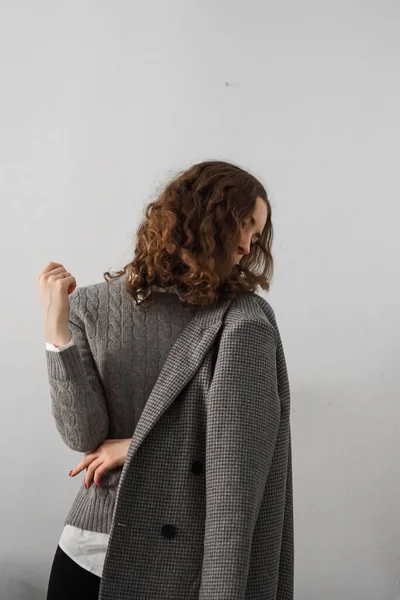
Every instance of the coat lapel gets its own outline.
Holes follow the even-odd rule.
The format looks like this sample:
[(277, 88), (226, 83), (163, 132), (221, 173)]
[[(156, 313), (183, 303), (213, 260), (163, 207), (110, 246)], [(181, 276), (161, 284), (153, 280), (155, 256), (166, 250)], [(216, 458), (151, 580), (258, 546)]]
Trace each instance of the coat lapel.
[(171, 349), (165, 361), (161, 371), (146, 403), (134, 432), (127, 456), (128, 461), (132, 457), (161, 416), (193, 377), (216, 338), (222, 325), (224, 316), (232, 300), (228, 298), (211, 307), (200, 308), (180, 334)]

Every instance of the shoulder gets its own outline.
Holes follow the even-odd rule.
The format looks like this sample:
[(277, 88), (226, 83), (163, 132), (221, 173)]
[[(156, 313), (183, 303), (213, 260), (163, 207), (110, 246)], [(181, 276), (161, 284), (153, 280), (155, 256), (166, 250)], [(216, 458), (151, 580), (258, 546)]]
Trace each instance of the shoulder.
[(226, 314), (226, 323), (233, 323), (244, 320), (248, 320), (268, 324), (274, 328), (276, 325), (276, 320), (274, 310), (267, 300), (254, 292), (239, 295), (235, 300), (233, 300)]
[(90, 316), (96, 320), (101, 308), (110, 304), (111, 299), (120, 296), (124, 289), (124, 278), (123, 277), (109, 281), (103, 281), (96, 283), (78, 287), (70, 296), (70, 303), (71, 311), (76, 313), (82, 320)]
[(277, 333), (277, 328), (274, 310), (267, 300), (255, 293), (248, 293), (240, 295), (232, 301), (225, 315), (223, 331), (227, 334), (231, 333), (245, 335), (250, 337), (260, 333), (268, 336), (276, 341)]

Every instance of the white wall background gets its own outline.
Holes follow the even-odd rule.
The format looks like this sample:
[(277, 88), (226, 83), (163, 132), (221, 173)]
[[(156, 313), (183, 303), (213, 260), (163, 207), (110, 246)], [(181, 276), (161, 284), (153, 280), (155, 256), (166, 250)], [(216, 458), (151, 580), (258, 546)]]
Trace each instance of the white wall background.
[(246, 0), (173, 0), (156, 2), (19, 0), (0, 3), (0, 54), (1, 350), (0, 600), (38, 600), (44, 598), (52, 558), (65, 517), (79, 484), (66, 476), (80, 456), (63, 446), (53, 423), (47, 384), (41, 315), (35, 287), (35, 276), (49, 259), (64, 263), (82, 285), (101, 281), (103, 271), (121, 267), (131, 255), (132, 238), (144, 205), (171, 173), (202, 159), (217, 158), (239, 163), (264, 180), (274, 208), (276, 273), (269, 299), (276, 312), (286, 350), (292, 388), (294, 472), (296, 519), (296, 600), (390, 600), (399, 599), (400, 557), (399, 464), (399, 268), (400, 4), (394, 0), (284, 1)]

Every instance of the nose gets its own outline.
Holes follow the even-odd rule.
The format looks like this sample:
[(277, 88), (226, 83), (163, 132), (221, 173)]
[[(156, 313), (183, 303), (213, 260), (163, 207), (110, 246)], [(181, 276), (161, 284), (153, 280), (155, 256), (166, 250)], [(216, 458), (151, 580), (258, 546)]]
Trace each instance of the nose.
[(250, 244), (249, 242), (245, 242), (243, 241), (239, 247), (238, 250), (239, 254), (244, 255), (248, 255), (250, 252)]

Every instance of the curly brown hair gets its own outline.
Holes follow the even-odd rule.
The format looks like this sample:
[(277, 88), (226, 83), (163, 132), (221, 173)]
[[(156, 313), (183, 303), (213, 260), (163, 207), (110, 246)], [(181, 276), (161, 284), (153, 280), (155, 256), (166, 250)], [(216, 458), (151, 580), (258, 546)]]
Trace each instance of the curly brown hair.
[[(205, 306), (224, 298), (233, 298), (242, 293), (254, 292), (258, 286), (268, 291), (273, 272), (273, 259), (271, 253), (273, 234), (270, 203), (264, 186), (251, 174), (238, 166), (223, 161), (209, 161), (196, 164), (178, 175), (161, 191), (156, 199), (148, 204), (137, 232), (134, 259), (121, 270), (113, 274), (106, 272), (103, 277), (108, 281), (126, 275), (126, 288), (137, 304), (148, 296), (153, 285), (166, 289), (174, 287), (183, 305)], [(233, 267), (230, 261), (240, 242), (242, 222), (253, 215), (257, 196), (266, 202), (268, 209), (267, 221), (260, 237), (252, 246), (249, 254), (242, 257), (241, 262)]]

